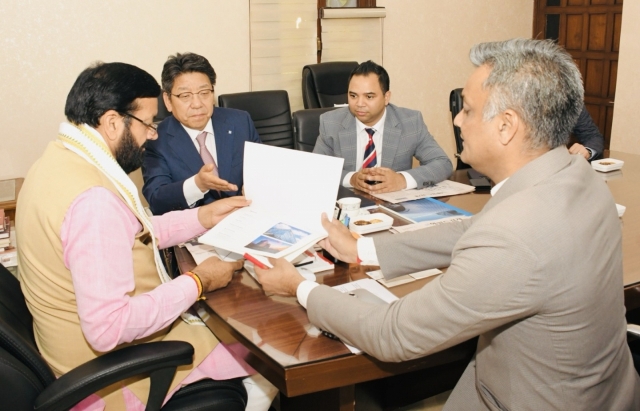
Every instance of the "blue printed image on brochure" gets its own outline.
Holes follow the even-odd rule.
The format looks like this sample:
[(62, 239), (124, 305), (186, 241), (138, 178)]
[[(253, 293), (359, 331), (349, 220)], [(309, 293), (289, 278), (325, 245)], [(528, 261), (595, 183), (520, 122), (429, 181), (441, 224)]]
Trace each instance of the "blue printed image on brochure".
[(388, 204), (383, 207), (410, 221), (416, 222), (431, 221), (450, 217), (465, 216), (471, 216), (472, 214), (466, 211), (442, 202), (432, 198), (425, 198), (417, 200), (396, 204)]

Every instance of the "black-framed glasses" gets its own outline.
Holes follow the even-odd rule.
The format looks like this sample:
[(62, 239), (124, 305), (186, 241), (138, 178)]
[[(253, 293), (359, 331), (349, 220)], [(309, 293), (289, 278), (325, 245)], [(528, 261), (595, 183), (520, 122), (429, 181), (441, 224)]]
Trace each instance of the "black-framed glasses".
[(148, 128), (148, 130), (152, 132), (153, 133), (157, 133), (157, 124), (151, 124), (147, 123), (139, 118), (129, 113), (120, 113), (121, 115), (132, 118), (138, 121)]
[(177, 94), (168, 93), (172, 96), (174, 96), (181, 100), (182, 102), (187, 103), (193, 99), (194, 95), (198, 95), (202, 100), (206, 99), (213, 95), (215, 89), (211, 88), (212, 89), (204, 89), (199, 91), (195, 93), (191, 92), (185, 92)]

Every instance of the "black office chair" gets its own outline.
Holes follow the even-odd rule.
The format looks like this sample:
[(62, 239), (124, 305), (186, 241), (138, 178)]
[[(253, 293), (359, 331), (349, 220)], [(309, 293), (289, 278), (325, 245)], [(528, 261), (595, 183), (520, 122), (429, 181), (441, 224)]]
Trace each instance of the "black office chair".
[(284, 90), (271, 90), (267, 91), (257, 91), (220, 95), (218, 99), (218, 104), (220, 107), (240, 109), (248, 112), (252, 119), (262, 142), (269, 145), (290, 148), (294, 147), (293, 131), (288, 93)]
[(347, 100), (349, 77), (352, 71), (358, 66), (358, 62), (354, 61), (346, 62), (328, 62), (308, 65), (303, 67), (302, 78), (302, 85), (303, 103), (305, 109), (332, 107), (336, 104), (346, 104)]
[(640, 375), (640, 326), (633, 324), (627, 324), (627, 332), (628, 338), (627, 338), (635, 368)]
[(156, 123), (160, 122), (166, 118), (172, 115), (168, 110), (164, 102), (163, 96), (163, 92), (162, 91), (158, 97), (158, 110), (157, 114), (154, 118), (153, 121)]
[[(4, 266), (0, 265), (0, 408), (13, 411), (32, 410), (63, 411), (67, 410), (88, 396), (103, 388), (128, 378), (140, 375), (150, 375), (151, 385), (146, 410), (159, 410), (166, 395), (177, 367), (192, 363), (193, 348), (188, 342), (172, 341), (153, 342), (130, 346), (106, 354), (79, 366), (57, 379), (39, 352), (34, 339), (32, 317), (27, 307), (18, 281)], [(240, 380), (216, 381), (208, 379), (186, 386), (176, 392), (161, 410), (170, 411), (202, 409), (213, 410), (245, 410), (247, 394)]]
[(328, 107), (324, 108), (320, 108), (300, 110), (293, 113), (293, 123), (295, 143), (295, 149), (308, 152), (312, 152), (319, 134), (319, 118), (321, 114), (335, 109), (335, 107)]
[[(461, 94), (463, 88), (458, 88), (451, 91), (449, 99), (449, 104), (450, 110), (452, 117), (452, 123), (456, 116), (462, 108), (463, 102)], [(456, 146), (456, 155), (457, 161), (456, 170), (470, 168), (470, 166), (462, 161), (459, 157), (463, 149), (460, 128), (454, 125), (453, 126), (454, 134)]]

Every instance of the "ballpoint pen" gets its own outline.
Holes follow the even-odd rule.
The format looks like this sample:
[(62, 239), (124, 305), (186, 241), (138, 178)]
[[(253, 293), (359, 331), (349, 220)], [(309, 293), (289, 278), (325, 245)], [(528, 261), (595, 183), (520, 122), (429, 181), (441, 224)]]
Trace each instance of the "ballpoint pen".
[(243, 257), (247, 260), (251, 262), (256, 266), (263, 269), (267, 269), (270, 268), (260, 261), (255, 257), (247, 253), (245, 253)]

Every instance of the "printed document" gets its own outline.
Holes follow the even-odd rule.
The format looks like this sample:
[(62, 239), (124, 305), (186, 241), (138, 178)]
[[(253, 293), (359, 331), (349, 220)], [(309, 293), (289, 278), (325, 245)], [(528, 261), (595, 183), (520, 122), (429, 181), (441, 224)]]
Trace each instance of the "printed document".
[(372, 195), (385, 201), (393, 204), (430, 197), (441, 197), (457, 195), (472, 192), (476, 189), (473, 186), (449, 180), (445, 180), (433, 186), (420, 189), (410, 190), (405, 190), (387, 193), (373, 194)]
[(285, 257), (290, 261), (327, 235), (321, 224), (321, 212), (326, 213), (329, 219), (333, 219), (333, 214), (344, 159), (261, 144), (246, 142), (245, 146), (244, 159), (244, 188), (245, 196), (252, 201), (250, 206), (240, 209), (227, 217), (209, 231), (199, 238), (199, 242), (243, 255), (247, 253), (258, 256), (278, 258)]

